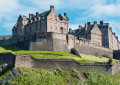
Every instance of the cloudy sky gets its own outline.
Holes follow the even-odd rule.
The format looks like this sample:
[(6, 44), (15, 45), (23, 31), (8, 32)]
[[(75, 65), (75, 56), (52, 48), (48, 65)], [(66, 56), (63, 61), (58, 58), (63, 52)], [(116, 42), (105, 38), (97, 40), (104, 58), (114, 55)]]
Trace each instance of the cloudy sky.
[(0, 35), (5, 35), (12, 34), (12, 32), (11, 30), (14, 25), (16, 22), (19, 15), (24, 15), (28, 16), (29, 13), (34, 13), (34, 15), (37, 11), (41, 13), (50, 9), (50, 5), (54, 5), (56, 10), (57, 14), (61, 13), (62, 15), (65, 11), (67, 13), (69, 20), (69, 27), (73, 29), (79, 28), (78, 27), (78, 25), (84, 25), (84, 23), (88, 22), (88, 21), (92, 23), (95, 21), (99, 21), (98, 22), (102, 20), (107, 23), (110, 23), (110, 25), (113, 29), (113, 30), (119, 38), (120, 41), (120, 38), (120, 4), (120, 0), (0, 0)]

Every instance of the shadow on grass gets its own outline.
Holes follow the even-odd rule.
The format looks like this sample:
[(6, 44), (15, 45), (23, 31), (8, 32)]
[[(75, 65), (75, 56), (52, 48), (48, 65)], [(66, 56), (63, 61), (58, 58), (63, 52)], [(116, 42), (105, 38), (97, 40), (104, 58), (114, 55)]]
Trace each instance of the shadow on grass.
[(1, 47), (5, 49), (6, 50), (17, 51), (24, 50), (20, 48), (19, 47), (11, 46), (0, 46)]

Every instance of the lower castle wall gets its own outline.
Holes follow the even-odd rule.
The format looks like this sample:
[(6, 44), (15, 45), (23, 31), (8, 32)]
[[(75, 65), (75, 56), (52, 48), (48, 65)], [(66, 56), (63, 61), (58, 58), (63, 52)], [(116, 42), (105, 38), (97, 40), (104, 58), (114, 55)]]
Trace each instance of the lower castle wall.
[(9, 65), (7, 66), (13, 67), (15, 63), (15, 55), (14, 55), (11, 53), (0, 53), (0, 65), (3, 64), (7, 63)]
[(119, 73), (120, 73), (120, 61), (119, 61), (113, 65), (112, 68), (112, 74)]
[(113, 51), (108, 49), (95, 47), (90, 47), (86, 45), (81, 45), (81, 46), (77, 44), (76, 44), (74, 48), (80, 53), (82, 53), (90, 55), (101, 56), (113, 58)]
[(85, 64), (79, 63), (72, 59), (36, 59), (28, 55), (16, 55), (16, 60), (15, 67), (26, 67), (35, 68), (50, 69), (60, 68), (64, 70), (71, 70), (75, 69), (81, 72), (93, 71), (94, 72), (102, 72), (102, 73), (111, 75), (112, 74), (111, 72), (111, 68), (108, 64), (104, 63), (89, 63)]
[(72, 59), (36, 59), (29, 55), (23, 55), (19, 54), (15, 55), (11, 53), (0, 53), (0, 65), (5, 63), (9, 64), (7, 65), (13, 67), (13, 66), (18, 67), (24, 67), (35, 68), (50, 69), (60, 68), (64, 70), (71, 70), (75, 69), (81, 72), (93, 71), (94, 72), (101, 72), (105, 74), (114, 75), (112, 74), (119, 73), (120, 71), (120, 63), (119, 61), (116, 63), (112, 65), (112, 66), (107, 63), (79, 63)]

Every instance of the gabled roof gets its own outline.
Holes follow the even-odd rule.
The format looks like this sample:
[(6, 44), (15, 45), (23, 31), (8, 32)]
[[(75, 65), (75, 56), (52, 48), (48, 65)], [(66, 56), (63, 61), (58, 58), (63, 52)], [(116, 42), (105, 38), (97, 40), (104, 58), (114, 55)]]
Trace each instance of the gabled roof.
[(42, 17), (46, 18), (51, 11), (52, 10), (47, 10), (49, 11), (46, 11), (42, 13), (37, 16), (36, 15), (32, 17), (34, 18), (30, 19), (33, 20), (33, 19), (38, 17)]
[(87, 27), (83, 27), (79, 29), (73, 30), (72, 34), (76, 36), (84, 35), (85, 34), (89, 34), (91, 31), (94, 25), (90, 25), (86, 28)]
[(60, 15), (58, 15), (60, 20), (69, 20), (67, 16), (59, 14)]

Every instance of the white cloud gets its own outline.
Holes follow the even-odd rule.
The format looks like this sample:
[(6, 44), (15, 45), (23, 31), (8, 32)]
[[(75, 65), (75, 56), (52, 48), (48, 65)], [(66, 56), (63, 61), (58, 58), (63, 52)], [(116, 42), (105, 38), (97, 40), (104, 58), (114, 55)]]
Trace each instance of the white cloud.
[(92, 17), (101, 16), (101, 17), (105, 15), (106, 16), (120, 16), (120, 11), (118, 11), (120, 8), (120, 4), (116, 5), (117, 4), (104, 5), (98, 4), (96, 5), (95, 5), (89, 9), (86, 13), (90, 13), (90, 17)]
[(80, 24), (69, 24), (69, 28), (72, 28), (72, 30), (78, 29), (79, 25)]

